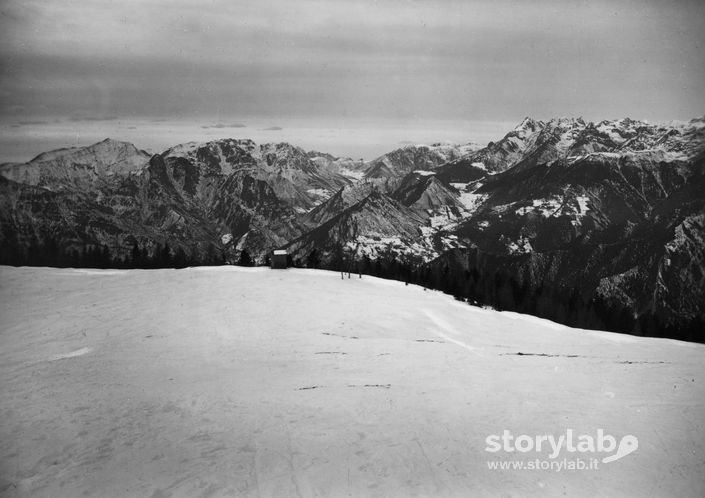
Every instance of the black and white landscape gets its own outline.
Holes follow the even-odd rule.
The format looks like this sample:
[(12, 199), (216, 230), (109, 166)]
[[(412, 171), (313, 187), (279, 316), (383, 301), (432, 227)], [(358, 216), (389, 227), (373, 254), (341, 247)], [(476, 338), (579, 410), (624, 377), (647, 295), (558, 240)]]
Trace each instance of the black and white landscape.
[[(705, 492), (705, 309), (705, 5), (698, 2), (455, 2), (300, 1), (71, 3), (10, 0), (0, 8), (0, 379), (0, 496), (299, 496), (704, 496)], [(289, 269), (269, 269), (274, 250), (287, 253)]]
[(265, 144), (233, 139), (177, 145), (153, 156), (128, 143), (108, 139), (90, 146), (46, 152), (26, 163), (0, 165), (2, 196), (2, 263), (14, 265), (129, 267), (160, 267), (233, 263), (265, 264), (273, 249), (286, 248), (296, 266), (355, 271), (403, 280), (443, 290), (470, 302), (541, 315), (570, 325), (704, 342), (705, 326), (705, 117), (664, 126), (626, 119), (595, 122), (560, 117), (545, 122), (527, 118), (499, 140), (484, 147), (442, 144), (408, 145), (366, 162), (303, 149), (287, 143)]

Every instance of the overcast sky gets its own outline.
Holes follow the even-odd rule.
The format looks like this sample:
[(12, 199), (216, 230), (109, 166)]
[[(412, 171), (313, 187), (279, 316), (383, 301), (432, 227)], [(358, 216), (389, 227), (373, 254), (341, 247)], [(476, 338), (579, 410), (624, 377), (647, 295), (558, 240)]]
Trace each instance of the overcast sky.
[(273, 128), (288, 120), (344, 127), (353, 121), (411, 123), (463, 121), (517, 122), (524, 117), (582, 116), (594, 120), (627, 116), (653, 120), (687, 119), (705, 114), (705, 2), (700, 0), (580, 1), (566, 0), (500, 1), (381, 1), (284, 0), (278, 1), (188, 0), (2, 0), (0, 10), (0, 120), (7, 126), (35, 128), (44, 122), (89, 123), (137, 120), (193, 121), (194, 125), (261, 123)]

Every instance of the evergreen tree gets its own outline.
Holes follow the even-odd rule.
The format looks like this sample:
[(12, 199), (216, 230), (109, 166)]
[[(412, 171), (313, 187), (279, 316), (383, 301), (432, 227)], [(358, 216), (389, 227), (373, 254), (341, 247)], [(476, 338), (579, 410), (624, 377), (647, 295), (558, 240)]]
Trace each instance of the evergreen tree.
[(246, 249), (243, 249), (240, 254), (240, 257), (238, 263), (239, 266), (244, 266), (248, 267), (253, 266), (253, 261), (249, 253)]
[(189, 259), (184, 251), (183, 247), (179, 246), (175, 252), (173, 259), (173, 264), (174, 268), (186, 268), (189, 264)]
[(144, 263), (142, 254), (143, 254), (136, 240), (132, 247), (129, 265), (133, 268), (142, 268)]
[(318, 253), (317, 249), (314, 248), (309, 254), (306, 260), (306, 266), (309, 268), (318, 268), (318, 267), (320, 263), (320, 257)]
[(158, 257), (157, 266), (163, 268), (167, 268), (172, 267), (172, 262), (171, 251), (167, 241), (162, 248), (158, 248)]

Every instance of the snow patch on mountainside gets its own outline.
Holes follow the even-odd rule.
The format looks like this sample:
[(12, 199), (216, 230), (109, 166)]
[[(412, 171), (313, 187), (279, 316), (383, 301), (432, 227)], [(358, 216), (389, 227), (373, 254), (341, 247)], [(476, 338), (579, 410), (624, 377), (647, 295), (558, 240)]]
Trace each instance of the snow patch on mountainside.
[(588, 196), (581, 195), (575, 197), (573, 202), (570, 197), (556, 196), (549, 198), (541, 198), (531, 200), (531, 205), (521, 207), (515, 210), (515, 214), (522, 216), (530, 214), (541, 216), (546, 218), (561, 215), (565, 215), (577, 217), (582, 217), (588, 212), (589, 208), (588, 204), (589, 200)]
[(356, 258), (368, 257), (373, 260), (386, 255), (391, 255), (394, 257), (402, 257), (409, 256), (420, 257), (427, 261), (438, 255), (434, 252), (429, 252), (429, 247), (424, 246), (414, 242), (404, 241), (398, 237), (366, 235), (358, 235), (354, 241), (350, 241), (345, 244), (346, 251), (350, 254), (354, 254)]
[(576, 196), (575, 200), (578, 204), (579, 215), (580, 214), (586, 214), (589, 209), (588, 205), (589, 199), (587, 196), (582, 195), (580, 196)]
[(471, 192), (467, 192), (461, 191), (459, 198), (460, 202), (462, 203), (468, 214), (474, 213), (481, 204), (488, 198), (487, 194), (478, 194)]
[(339, 173), (343, 176), (356, 181), (360, 181), (364, 178), (365, 172), (362, 170), (356, 170), (348, 168), (341, 166), (339, 169)]
[(308, 194), (318, 199), (314, 201), (315, 206), (330, 198), (333, 194), (330, 190), (326, 189), (318, 188), (312, 188), (305, 190)]
[(510, 240), (504, 236), (500, 236), (500, 240), (505, 242), (507, 250), (510, 254), (518, 255), (516, 254), (527, 254), (533, 251), (533, 248), (530, 243), (529, 239), (523, 236), (515, 241)]
[(559, 210), (563, 203), (561, 199), (555, 198), (550, 198), (546, 199), (532, 199), (532, 206), (525, 206), (520, 208), (515, 211), (516, 214), (521, 216), (529, 214), (537, 214), (544, 217), (551, 217)]

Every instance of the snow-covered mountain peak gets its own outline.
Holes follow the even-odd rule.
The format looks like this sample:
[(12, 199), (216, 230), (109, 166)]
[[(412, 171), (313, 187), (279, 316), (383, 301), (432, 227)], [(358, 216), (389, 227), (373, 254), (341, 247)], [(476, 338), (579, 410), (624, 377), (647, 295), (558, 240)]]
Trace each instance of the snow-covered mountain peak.
[(62, 183), (77, 183), (92, 182), (99, 178), (107, 178), (115, 175), (124, 176), (140, 173), (147, 164), (151, 156), (147, 152), (140, 150), (131, 143), (110, 139), (106, 139), (100, 142), (84, 147), (61, 148), (38, 155), (28, 163), (4, 165), (0, 170), (0, 175), (11, 180), (32, 185)]
[(110, 149), (126, 147), (131, 148), (136, 148), (132, 143), (124, 141), (118, 140), (108, 137), (103, 140), (92, 145), (89, 147), (95, 148), (99, 148)]
[(267, 162), (269, 164), (286, 162), (292, 158), (306, 161), (310, 160), (308, 154), (301, 148), (286, 142), (280, 142), (278, 143), (266, 143), (259, 146), (260, 153)]
[(218, 151), (222, 152), (226, 154), (234, 149), (239, 149), (247, 152), (251, 154), (255, 152), (257, 145), (252, 139), (231, 139), (230, 138), (203, 142), (192, 141), (176, 145), (168, 149), (160, 155), (164, 157), (175, 157), (194, 158), (204, 151), (209, 150), (213, 152)]
[(694, 118), (689, 121), (689, 124), (693, 125), (697, 127), (701, 127), (705, 126), (705, 115), (701, 117)]
[(582, 117), (575, 118), (569, 117), (558, 117), (550, 120), (545, 123), (545, 128), (552, 130), (563, 130), (565, 131), (577, 129), (581, 129), (586, 128), (587, 124)]
[(536, 131), (543, 126), (543, 122), (539, 121), (527, 116), (514, 128), (514, 131), (527, 131), (532, 132)]
[(149, 153), (139, 150), (133, 143), (107, 138), (99, 142), (83, 147), (78, 147), (62, 148), (40, 154), (31, 160), (30, 163), (35, 163), (52, 161), (57, 160), (71, 160), (89, 156), (98, 161), (108, 164), (113, 163), (130, 154), (140, 155), (149, 158)]

